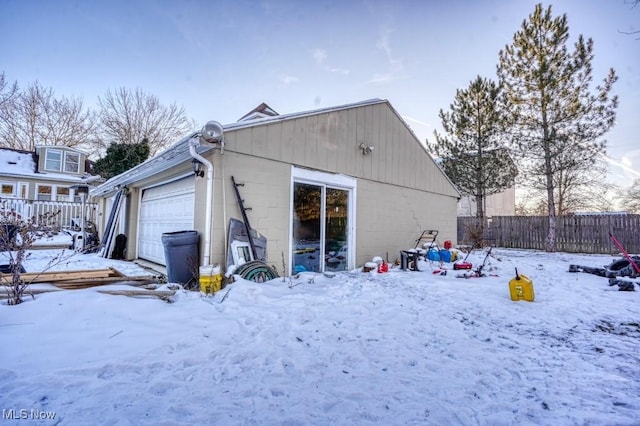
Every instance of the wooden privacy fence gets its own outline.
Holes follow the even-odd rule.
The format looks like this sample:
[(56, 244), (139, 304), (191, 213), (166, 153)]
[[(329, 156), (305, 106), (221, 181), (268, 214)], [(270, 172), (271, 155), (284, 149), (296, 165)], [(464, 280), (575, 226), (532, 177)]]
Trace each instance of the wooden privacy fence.
[[(616, 238), (629, 253), (640, 253), (640, 215), (604, 214), (600, 215), (582, 215), (560, 216), (556, 218), (556, 250), (565, 252), (603, 254), (612, 254), (620, 252), (610, 238), (609, 233), (613, 234)], [(484, 234), (484, 240), (489, 244), (501, 247), (545, 250), (548, 230), (548, 216), (495, 216), (488, 219), (488, 224)], [(476, 219), (472, 217), (458, 217), (458, 243), (470, 245), (471, 241), (468, 230), (475, 227)]]

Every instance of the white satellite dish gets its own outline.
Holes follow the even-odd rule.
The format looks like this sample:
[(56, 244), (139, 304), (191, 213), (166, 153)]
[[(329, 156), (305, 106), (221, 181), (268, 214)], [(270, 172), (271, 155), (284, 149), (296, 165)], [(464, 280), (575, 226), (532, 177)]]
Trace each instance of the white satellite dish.
[(220, 143), (223, 139), (223, 128), (221, 124), (215, 121), (209, 121), (202, 127), (200, 139), (204, 142), (210, 144), (216, 144)]

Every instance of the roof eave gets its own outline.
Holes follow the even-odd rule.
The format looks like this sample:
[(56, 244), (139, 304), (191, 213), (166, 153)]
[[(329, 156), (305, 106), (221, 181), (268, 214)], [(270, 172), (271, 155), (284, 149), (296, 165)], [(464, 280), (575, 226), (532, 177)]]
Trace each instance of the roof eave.
[[(115, 186), (122, 187), (167, 170), (191, 159), (188, 149), (189, 140), (199, 136), (201, 132), (195, 132), (156, 156), (125, 172), (110, 179), (90, 192), (92, 196), (102, 196), (116, 192)], [(223, 125), (223, 131), (233, 131), (241, 129), (304, 117), (382, 103), (386, 103), (390, 105), (388, 100), (375, 98), (359, 102), (306, 111), (268, 117), (247, 122), (241, 122)], [(200, 153), (211, 151), (211, 147), (201, 146), (196, 150)]]
[[(108, 180), (91, 191), (91, 195), (95, 197), (104, 196), (116, 192), (116, 186), (121, 187), (129, 185), (133, 183), (163, 172), (192, 159), (189, 150), (189, 141), (193, 138), (198, 136), (200, 132), (196, 132), (181, 140), (166, 150), (127, 171)], [(196, 151), (200, 154), (210, 151), (213, 147), (199, 146)]]

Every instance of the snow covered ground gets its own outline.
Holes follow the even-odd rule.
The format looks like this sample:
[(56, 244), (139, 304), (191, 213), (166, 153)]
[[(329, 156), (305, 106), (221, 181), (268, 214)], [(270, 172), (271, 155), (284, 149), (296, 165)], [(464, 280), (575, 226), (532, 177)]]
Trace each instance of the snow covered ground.
[[(494, 249), (496, 256), (489, 258), (491, 276), (470, 279), (458, 278), (452, 269), (445, 276), (432, 273), (435, 266), (422, 262), (422, 271), (358, 272), (339, 273), (333, 278), (307, 273), (292, 281), (279, 279), (262, 284), (240, 280), (209, 298), (194, 292), (179, 291), (172, 305), (157, 299), (138, 299), (97, 293), (97, 288), (42, 294), (17, 306), (0, 305), (0, 407), (4, 416), (0, 424), (87, 425), (354, 425), (373, 424), (396, 425), (640, 425), (640, 291), (618, 291), (604, 278), (583, 273), (568, 273), (569, 264), (604, 266), (615, 257)], [(133, 276), (145, 272), (132, 263), (103, 259), (95, 255), (77, 255), (55, 268), (64, 270), (113, 267)], [(515, 268), (533, 280), (535, 302), (511, 301), (508, 284)], [(26, 264), (27, 271), (39, 270), (57, 250), (35, 251)], [(469, 258), (475, 265), (483, 260), (480, 251)]]

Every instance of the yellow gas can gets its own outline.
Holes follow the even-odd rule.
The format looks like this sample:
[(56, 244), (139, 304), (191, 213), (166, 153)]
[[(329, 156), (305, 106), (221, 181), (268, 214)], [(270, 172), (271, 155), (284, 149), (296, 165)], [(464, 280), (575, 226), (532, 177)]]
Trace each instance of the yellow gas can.
[(533, 302), (534, 300), (534, 292), (532, 280), (525, 275), (518, 273), (516, 268), (516, 277), (510, 280), (509, 285), (511, 300), (516, 301), (523, 300)]
[(205, 294), (211, 294), (221, 289), (222, 277), (219, 266), (201, 266), (199, 269), (199, 280), (201, 292)]

